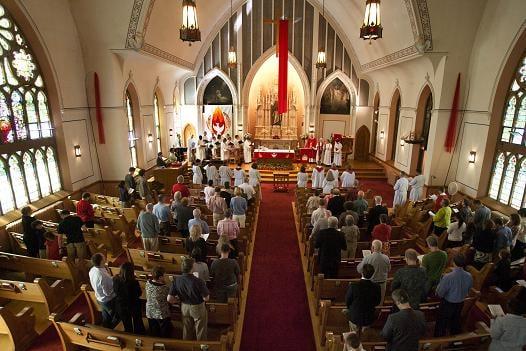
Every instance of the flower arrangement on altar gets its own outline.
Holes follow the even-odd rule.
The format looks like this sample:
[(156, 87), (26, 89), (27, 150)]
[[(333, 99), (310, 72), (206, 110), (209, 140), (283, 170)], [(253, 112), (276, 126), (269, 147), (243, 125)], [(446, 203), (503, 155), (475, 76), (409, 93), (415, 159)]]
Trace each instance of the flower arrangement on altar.
[(303, 134), (301, 134), (300, 138), (302, 139), (300, 140), (304, 140), (308, 139), (309, 135), (305, 133)]

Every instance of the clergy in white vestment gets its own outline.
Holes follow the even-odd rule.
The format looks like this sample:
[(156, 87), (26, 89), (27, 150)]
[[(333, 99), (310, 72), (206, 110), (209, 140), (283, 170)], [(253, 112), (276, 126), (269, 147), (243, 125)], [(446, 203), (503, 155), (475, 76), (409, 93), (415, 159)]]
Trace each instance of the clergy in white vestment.
[(324, 195), (325, 194), (330, 194), (332, 190), (333, 189), (337, 187), (337, 182), (334, 176), (334, 173), (329, 170), (324, 180), (322, 186)]
[(393, 188), (395, 192), (394, 194), (393, 207), (393, 208), (398, 205), (404, 205), (407, 200), (407, 194), (409, 186), (409, 182), (404, 172), (401, 172), (400, 178), (398, 179)]
[(411, 187), (409, 198), (410, 201), (415, 202), (419, 201), (422, 198), (424, 185), (425, 185), (425, 176), (421, 174), (422, 173), (417, 171), (417, 175), (408, 182)]
[(243, 184), (245, 177), (245, 172), (242, 168), (241, 162), (240, 164), (239, 162), (236, 168), (235, 168), (233, 172), (234, 182), (234, 186), (238, 186), (242, 184)]
[(354, 187), (355, 185), (355, 172), (348, 168), (347, 167), (340, 177), (341, 183), (341, 187), (346, 188)]
[(323, 159), (323, 164), (330, 166), (332, 163), (332, 145), (330, 142), (326, 142), (324, 146)]
[(301, 166), (300, 171), (297, 175), (297, 187), (300, 188), (305, 188), (307, 187), (308, 177), (305, 166)]
[(334, 153), (333, 162), (336, 166), (341, 167), (342, 165), (342, 150), (343, 146), (341, 142), (340, 141), (336, 141), (334, 145)]
[(202, 184), (203, 178), (201, 167), (200, 168), (201, 162), (199, 161), (195, 161), (197, 162), (192, 165), (192, 169), (193, 175), (192, 180), (193, 184)]
[(317, 143), (315, 147), (316, 147), (316, 158), (315, 160), (317, 164), (323, 161), (324, 146), (324, 142), (323, 138), (320, 138)]
[(224, 187), (227, 182), (230, 186), (231, 179), (233, 175), (233, 173), (231, 169), (228, 166), (226, 162), (224, 162), (224, 164), (220, 166), (218, 171), (220, 179), (220, 185)]
[(203, 139), (203, 137), (204, 136), (200, 135), (197, 142), (196, 157), (197, 159), (202, 160), (206, 159), (205, 153), (206, 151), (206, 144)]
[(252, 161), (252, 147), (250, 139), (246, 138), (243, 145), (243, 150), (244, 162), (247, 163), (251, 163)]
[(219, 175), (216, 166), (211, 163), (207, 166), (206, 170), (207, 178), (208, 180), (212, 180), (214, 186), (218, 186), (219, 184)]
[(221, 144), (221, 160), (224, 161), (228, 161), (229, 159), (230, 154), (229, 151), (228, 143), (226, 138), (224, 138)]
[(261, 177), (259, 172), (257, 168), (257, 164), (255, 163), (254, 162), (251, 166), (251, 168), (249, 171), (249, 184), (254, 187), (258, 186), (259, 185), (261, 181)]
[(312, 187), (313, 189), (322, 187), (324, 178), (325, 178), (325, 170), (320, 161), (318, 161), (318, 163), (316, 167), (312, 170)]
[(333, 173), (333, 176), (335, 180), (336, 187), (340, 186), (339, 185), (339, 171), (336, 165), (336, 164), (333, 163), (330, 170), (329, 171)]

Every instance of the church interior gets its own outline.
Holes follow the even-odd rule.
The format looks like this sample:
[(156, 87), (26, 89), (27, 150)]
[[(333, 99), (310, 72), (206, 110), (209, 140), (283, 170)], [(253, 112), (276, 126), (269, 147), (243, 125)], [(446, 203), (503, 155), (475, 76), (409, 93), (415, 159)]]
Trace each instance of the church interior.
[(371, 351), (376, 350), (526, 350), (526, 0), (0, 0), (0, 351), (119, 350), (251, 350)]

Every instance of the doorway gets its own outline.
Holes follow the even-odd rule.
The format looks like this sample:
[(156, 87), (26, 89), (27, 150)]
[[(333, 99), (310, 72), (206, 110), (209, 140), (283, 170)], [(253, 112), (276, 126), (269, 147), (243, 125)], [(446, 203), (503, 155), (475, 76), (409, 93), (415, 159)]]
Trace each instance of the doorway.
[(195, 140), (196, 138), (196, 131), (193, 125), (189, 124), (188, 124), (184, 127), (183, 132), (183, 141), (182, 141), (184, 146), (189, 147), (188, 142), (189, 138), (190, 139), (193, 135)]
[(370, 141), (370, 134), (369, 130), (366, 126), (362, 126), (357, 130), (355, 138), (355, 146), (354, 159), (361, 161), (367, 161), (368, 157)]

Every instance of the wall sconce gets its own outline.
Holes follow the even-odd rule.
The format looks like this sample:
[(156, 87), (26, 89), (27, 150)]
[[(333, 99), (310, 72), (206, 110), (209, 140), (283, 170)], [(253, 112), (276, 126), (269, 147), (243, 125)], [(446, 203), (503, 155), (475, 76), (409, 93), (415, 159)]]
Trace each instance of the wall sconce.
[(383, 131), (384, 130), (380, 131), (380, 139), (383, 140), (385, 136), (385, 132)]
[(172, 137), (173, 137), (173, 129), (169, 129), (169, 136)]
[(147, 135), (147, 139), (149, 143), (152, 143), (153, 141), (153, 135), (154, 134), (150, 133)]
[(470, 164), (471, 163), (475, 163), (476, 157), (476, 152), (474, 151), (470, 151), (468, 160)]
[(403, 147), (405, 146), (405, 142), (404, 139), (400, 139), (400, 146)]
[(81, 157), (81, 146), (79, 145), (74, 145), (74, 149), (75, 157)]

